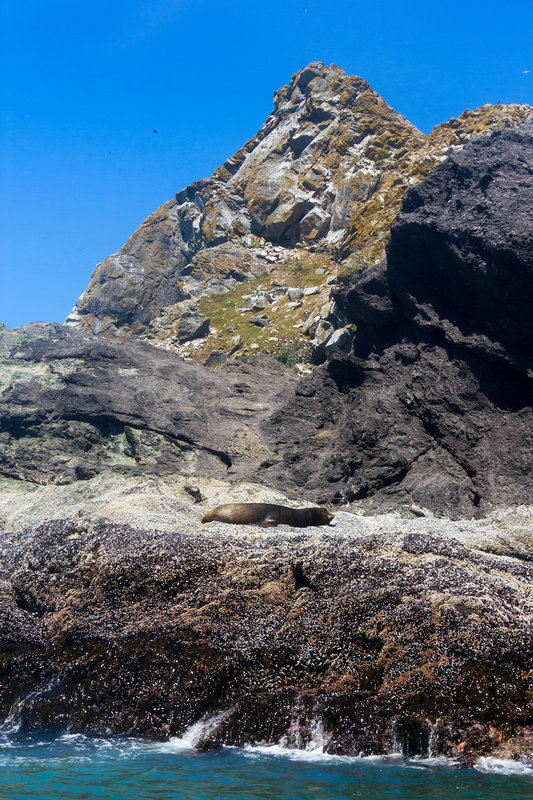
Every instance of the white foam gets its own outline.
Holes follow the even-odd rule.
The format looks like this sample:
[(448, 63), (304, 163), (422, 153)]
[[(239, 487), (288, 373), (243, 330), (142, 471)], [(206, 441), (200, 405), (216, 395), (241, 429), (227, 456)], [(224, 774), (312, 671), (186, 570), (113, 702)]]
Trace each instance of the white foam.
[(261, 755), (286, 758), (292, 760), (312, 762), (348, 763), (361, 762), (390, 765), (401, 765), (411, 769), (425, 770), (439, 768), (453, 769), (459, 767), (459, 761), (443, 756), (406, 758), (399, 752), (386, 754), (364, 755), (360, 754), (356, 756), (338, 755), (325, 752), (323, 746), (311, 743), (305, 748), (293, 748), (278, 744), (269, 745), (265, 744), (245, 745), (244, 750), (245, 754), (250, 756)]
[(243, 752), (247, 755), (263, 755), (287, 758), (291, 760), (314, 762), (349, 760), (350, 757), (333, 755), (324, 752), (323, 747), (308, 747), (304, 749), (292, 748), (286, 747), (280, 744), (267, 745), (257, 744), (255, 745), (246, 745)]
[(480, 772), (490, 774), (498, 774), (512, 776), (524, 776), (533, 777), (533, 763), (529, 763), (507, 759), (500, 759), (492, 757), (481, 757), (473, 768)]
[(420, 756), (416, 756), (407, 760), (408, 766), (413, 767), (428, 768), (442, 767), (447, 768), (454, 768), (460, 766), (460, 762), (456, 759), (444, 756), (430, 756), (426, 757)]
[(57, 686), (58, 678), (54, 677), (47, 683), (30, 692), (23, 697), (16, 700), (13, 704), (9, 712), (0, 725), (0, 732), (10, 734), (17, 733), (21, 727), (21, 720), (23, 711), (27, 708), (31, 708), (34, 700), (49, 692)]

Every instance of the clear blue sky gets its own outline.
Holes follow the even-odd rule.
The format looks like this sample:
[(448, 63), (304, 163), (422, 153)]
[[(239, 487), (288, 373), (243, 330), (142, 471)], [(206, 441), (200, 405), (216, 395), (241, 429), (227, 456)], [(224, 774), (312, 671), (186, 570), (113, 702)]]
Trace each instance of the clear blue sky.
[(95, 264), (117, 250), (147, 215), (189, 182), (207, 176), (257, 130), (272, 109), (272, 93), (308, 62), (319, 59), (365, 78), (395, 108), (426, 133), (436, 124), (486, 102), (533, 102), (533, 0), (431, 1), (287, 0), (266, 2), (203, 0), (2, 0), (0, 12), (1, 115), (0, 320), (11, 327), (37, 319), (62, 322), (88, 283)]

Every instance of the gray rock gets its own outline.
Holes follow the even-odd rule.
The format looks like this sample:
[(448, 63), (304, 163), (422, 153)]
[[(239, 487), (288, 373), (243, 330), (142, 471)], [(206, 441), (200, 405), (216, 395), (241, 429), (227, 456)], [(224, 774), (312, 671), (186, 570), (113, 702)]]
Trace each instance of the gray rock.
[(333, 331), (333, 327), (331, 323), (326, 320), (320, 319), (318, 323), (317, 327), (314, 333), (314, 337), (311, 341), (311, 347), (317, 348), (324, 345), (331, 335)]
[(351, 349), (354, 333), (354, 326), (350, 325), (340, 329), (336, 329), (327, 340), (324, 345), (324, 349), (327, 355), (331, 355), (335, 353), (349, 353)]
[(260, 291), (255, 294), (245, 299), (242, 308), (243, 311), (259, 311), (268, 308), (272, 303), (274, 299), (269, 293)]
[(195, 312), (185, 312), (181, 317), (176, 332), (177, 338), (180, 343), (196, 339), (203, 338), (209, 334), (209, 320), (204, 317), (199, 313)]
[(225, 363), (227, 360), (227, 356), (224, 352), (217, 350), (213, 350), (209, 355), (204, 362), (205, 366), (218, 366)]
[[(111, 340), (87, 336), (73, 329), (44, 323), (36, 323), (16, 330), (0, 329), (0, 475), (38, 483), (69, 483), (110, 469), (122, 474), (169, 474), (226, 476), (229, 469), (236, 480), (250, 469), (256, 473), (258, 465), (248, 443), (240, 443), (242, 426), (260, 441), (265, 454), (271, 451), (260, 430), (262, 418), (277, 408), (298, 377), (274, 359), (257, 357), (253, 363), (228, 364), (214, 370), (183, 360), (172, 353), (141, 342), (116, 343)], [(244, 379), (248, 383), (246, 393), (241, 388)]]
[(264, 315), (259, 315), (253, 316), (249, 318), (249, 323), (257, 327), (263, 328), (270, 323), (270, 321), (267, 315), (263, 314)]
[(318, 206), (314, 206), (302, 219), (299, 226), (300, 230), (300, 235), (310, 242), (320, 239), (327, 232), (331, 219), (331, 214), (326, 212)]
[[(335, 294), (340, 311), (357, 326), (352, 356), (334, 356), (272, 421), (284, 459), (298, 485), (319, 492), (327, 484), (323, 498), (356, 499), (378, 508), (412, 504), (455, 517), (487, 513), (492, 506), (530, 503), (530, 476), (533, 469), (533, 357), (533, 332), (529, 298), (533, 297), (533, 270), (529, 197), (533, 189), (533, 128), (529, 125), (476, 140), (441, 165), (422, 185), (408, 195), (392, 234), (386, 262)], [(287, 487), (287, 472), (274, 465), (269, 475)], [(329, 445), (317, 438), (327, 428)], [(311, 441), (321, 441), (322, 447), (309, 451)], [(487, 195), (491, 209), (479, 199)]]
[[(146, 346), (111, 344), (60, 327), (36, 325), (20, 331), (0, 330), (0, 437), (0, 473), (37, 482), (82, 480), (105, 468), (134, 472), (142, 470), (242, 475), (249, 469), (263, 483), (324, 501), (358, 500), (370, 507), (420, 507), (457, 517), (481, 514), (496, 506), (529, 502), (533, 463), (531, 361), (533, 333), (528, 321), (531, 269), (528, 192), (533, 179), (531, 126), (478, 140), (444, 164), (407, 200), (391, 239), (386, 263), (334, 295), (340, 313), (357, 326), (351, 355), (336, 355), (296, 388), (277, 362), (268, 369), (261, 364), (253, 375), (251, 396), (243, 399), (233, 382), (224, 382), (225, 370), (207, 371)], [(456, 281), (463, 275), (482, 284), (480, 297), (487, 300), (470, 314), (463, 306), (461, 293), (455, 307), (444, 274), (447, 264)], [(244, 418), (260, 449), (276, 456), (261, 458), (262, 469), (247, 448), (235, 443)], [(419, 296), (409, 260), (418, 258), (422, 241), (433, 241), (433, 251), (426, 250)], [(334, 332), (328, 320), (321, 320), (314, 338), (317, 355)], [(457, 210), (461, 241), (455, 240), (450, 208)], [(489, 214), (473, 189), (490, 198), (496, 209)], [(500, 302), (496, 326), (496, 296), (509, 296), (509, 306)], [(522, 192), (508, 188), (518, 175)], [(252, 367), (232, 365), (232, 369), (244, 371)], [(442, 295), (431, 294), (441, 284)]]
[(290, 288), (287, 290), (287, 294), (290, 301), (293, 302), (300, 300), (303, 297), (304, 293), (303, 289), (299, 287), (294, 288)]
[(302, 327), (302, 332), (311, 336), (313, 336), (316, 329), (320, 320), (320, 316), (315, 309), (311, 313), (305, 321)]

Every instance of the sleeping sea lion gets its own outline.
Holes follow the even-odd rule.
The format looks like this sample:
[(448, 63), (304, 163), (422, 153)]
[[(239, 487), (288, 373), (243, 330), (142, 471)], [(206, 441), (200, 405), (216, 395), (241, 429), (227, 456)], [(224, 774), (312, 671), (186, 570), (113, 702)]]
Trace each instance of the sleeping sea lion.
[(216, 521), (237, 524), (252, 524), (264, 527), (273, 527), (282, 524), (299, 527), (326, 525), (335, 517), (324, 507), (314, 507), (299, 509), (273, 504), (257, 503), (231, 503), (218, 506), (209, 512), (202, 518), (201, 523)]

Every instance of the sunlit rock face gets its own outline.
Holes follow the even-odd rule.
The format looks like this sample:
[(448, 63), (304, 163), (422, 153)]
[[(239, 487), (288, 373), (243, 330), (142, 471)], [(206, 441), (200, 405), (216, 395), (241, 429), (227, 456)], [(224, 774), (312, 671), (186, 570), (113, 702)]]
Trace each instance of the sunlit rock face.
[(459, 147), (473, 135), (488, 129), (521, 123), (532, 110), (526, 106), (485, 106), (435, 128), (428, 138), (392, 108), (361, 78), (347, 75), (341, 68), (314, 62), (294, 75), (290, 83), (274, 93), (275, 108), (256, 135), (209, 178), (192, 183), (148, 217), (120, 251), (97, 266), (90, 284), (66, 322), (98, 333), (122, 338), (132, 334), (142, 334), (163, 309), (214, 289), (207, 278), (199, 282), (191, 278), (194, 255), (231, 242), (232, 263), (225, 274), (215, 273), (219, 292), (232, 287), (236, 273), (244, 281), (258, 274), (251, 263), (265, 240), (283, 245), (319, 249), (345, 261), (350, 269), (366, 269), (383, 256), (390, 228), (407, 189), (424, 178), (453, 147)]

